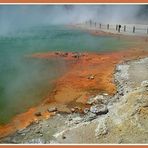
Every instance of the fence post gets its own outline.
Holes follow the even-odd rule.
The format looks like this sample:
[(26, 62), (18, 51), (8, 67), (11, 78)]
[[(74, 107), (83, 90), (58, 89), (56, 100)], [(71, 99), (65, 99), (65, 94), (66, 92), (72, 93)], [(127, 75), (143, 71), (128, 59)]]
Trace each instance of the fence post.
[(101, 28), (101, 22), (100, 24), (100, 30)]
[(107, 24), (107, 28), (109, 31), (109, 24)]
[(118, 25), (116, 23), (116, 32), (118, 29)]
[(124, 32), (126, 32), (126, 25), (124, 25)]
[(135, 26), (133, 26), (133, 33), (135, 33)]
[(90, 22), (90, 28), (92, 24), (92, 23), (91, 19)]
[(95, 23), (95, 28), (96, 26), (96, 21)]

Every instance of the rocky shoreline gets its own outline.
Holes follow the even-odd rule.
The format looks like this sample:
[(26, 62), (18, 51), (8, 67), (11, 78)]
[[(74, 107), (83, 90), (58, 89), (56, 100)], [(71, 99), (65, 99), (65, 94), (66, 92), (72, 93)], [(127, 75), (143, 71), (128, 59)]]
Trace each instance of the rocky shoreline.
[(75, 143), (73, 144), (82, 143), (86, 144), (97, 143), (97, 144), (104, 143), (117, 143), (115, 144), (124, 143), (148, 143), (148, 137), (147, 139), (148, 131), (148, 124), (147, 126), (148, 118), (148, 58), (145, 58), (117, 64), (114, 75), (114, 81), (116, 85), (117, 89), (117, 93), (113, 96), (109, 96), (109, 94), (105, 93), (90, 97), (87, 102), (88, 105), (90, 105), (90, 108), (85, 108), (82, 113), (73, 113), (69, 114), (63, 113), (56, 113), (56, 109), (54, 109), (56, 115), (46, 120), (39, 121), (31, 125), (24, 129), (20, 130), (13, 134), (0, 140), (0, 143), (10, 143), (21, 144), (19, 143), (28, 144), (46, 144)]

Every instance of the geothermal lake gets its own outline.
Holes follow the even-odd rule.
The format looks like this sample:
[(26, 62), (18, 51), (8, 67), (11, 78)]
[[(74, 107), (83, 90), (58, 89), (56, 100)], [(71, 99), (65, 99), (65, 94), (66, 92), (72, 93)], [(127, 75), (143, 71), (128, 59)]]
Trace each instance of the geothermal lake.
[(66, 71), (66, 66), (65, 61), (57, 60), (53, 60), (37, 59), (29, 58), (28, 55), (39, 52), (56, 51), (72, 51), (79, 52), (88, 51), (90, 52), (95, 51), (99, 52), (117, 50), (128, 47), (128, 42), (112, 37), (108, 37), (94, 36), (88, 33), (82, 31), (61, 26), (38, 26), (21, 30), (13, 31), (0, 37), (0, 124), (5, 124), (9, 122), (14, 116), (20, 113), (27, 111), (27, 109), (31, 107), (39, 104), (47, 95), (54, 86), (54, 80), (55, 80)]

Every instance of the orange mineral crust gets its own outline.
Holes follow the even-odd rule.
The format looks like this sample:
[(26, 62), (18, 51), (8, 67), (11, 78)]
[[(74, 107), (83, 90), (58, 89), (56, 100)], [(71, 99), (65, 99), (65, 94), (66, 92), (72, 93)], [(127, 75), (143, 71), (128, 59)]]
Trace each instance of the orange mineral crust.
[(137, 49), (130, 49), (128, 50), (124, 50), (116, 52), (88, 53), (84, 53), (62, 52), (55, 52), (41, 53), (33, 54), (30, 58), (39, 58), (44, 59), (57, 58), (61, 58), (68, 62), (69, 66), (66, 73), (61, 76), (55, 83), (55, 86), (53, 90), (44, 100), (41, 104), (35, 107), (30, 109), (25, 113), (20, 114), (15, 117), (10, 123), (6, 125), (0, 126), (0, 137), (3, 137), (20, 129), (24, 128), (34, 122), (38, 122), (38, 120), (47, 119), (51, 116), (55, 114), (55, 111), (48, 112), (47, 109), (51, 108), (55, 108), (56, 112), (66, 112), (70, 113), (76, 111), (83, 112), (83, 109), (88, 106), (86, 102), (89, 97), (101, 93), (107, 93), (110, 95), (116, 94), (116, 86), (114, 82), (114, 77), (115, 67), (117, 63), (123, 62), (127, 60), (135, 59), (143, 57), (148, 56), (148, 51)]

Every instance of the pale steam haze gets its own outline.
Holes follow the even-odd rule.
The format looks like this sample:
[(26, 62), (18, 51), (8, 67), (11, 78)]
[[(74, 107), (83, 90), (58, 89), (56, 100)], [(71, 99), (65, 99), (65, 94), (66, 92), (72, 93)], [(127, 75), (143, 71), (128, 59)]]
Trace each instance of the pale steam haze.
[(27, 28), (31, 26), (43, 25), (56, 24), (65, 24), (78, 23), (83, 22), (90, 19), (103, 23), (146, 23), (147, 21), (148, 7), (145, 5), (1, 5), (0, 8), (0, 34), (3, 35), (6, 33), (23, 28)]

